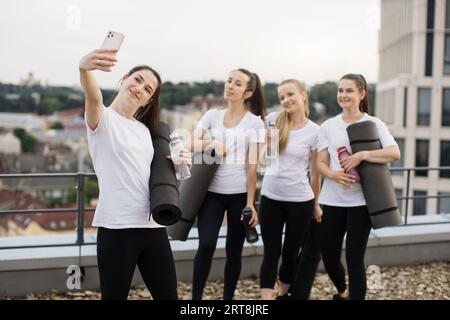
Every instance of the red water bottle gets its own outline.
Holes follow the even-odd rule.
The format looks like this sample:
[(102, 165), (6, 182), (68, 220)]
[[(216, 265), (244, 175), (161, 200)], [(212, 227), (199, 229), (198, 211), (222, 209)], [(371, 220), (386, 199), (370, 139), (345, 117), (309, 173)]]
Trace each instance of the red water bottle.
[[(338, 159), (341, 161), (344, 159), (348, 158), (350, 155), (346, 147), (344, 146), (337, 148), (338, 155)], [(360, 176), (356, 168), (352, 168), (349, 172), (345, 172), (352, 175), (355, 177), (355, 182), (360, 182)]]

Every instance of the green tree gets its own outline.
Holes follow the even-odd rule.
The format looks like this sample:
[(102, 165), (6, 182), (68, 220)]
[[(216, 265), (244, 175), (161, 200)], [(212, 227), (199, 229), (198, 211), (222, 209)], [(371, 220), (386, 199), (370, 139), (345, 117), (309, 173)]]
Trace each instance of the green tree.
[[(97, 198), (98, 198), (99, 192), (98, 181), (95, 179), (90, 178), (85, 182), (84, 191), (84, 195), (85, 207), (89, 204), (92, 199)], [(68, 201), (71, 203), (76, 203), (77, 191), (77, 189), (75, 185), (70, 189), (69, 197), (68, 195)]]
[(337, 115), (341, 110), (337, 102), (337, 90), (338, 88), (336, 83), (330, 81), (324, 83), (315, 85), (311, 88), (310, 95), (310, 99), (311, 103), (318, 102), (322, 103), (326, 109), (326, 113), (331, 116)]
[(273, 107), (275, 105), (279, 104), (279, 101), (277, 91), (278, 84), (274, 83), (266, 83), (263, 87), (264, 92), (266, 101), (266, 104), (267, 108)]
[(50, 128), (51, 129), (64, 129), (64, 127), (62, 123), (58, 121), (56, 122), (51, 123)]
[(21, 151), (24, 152), (33, 152), (35, 148), (37, 141), (38, 140), (31, 135), (27, 133), (24, 129), (20, 128), (13, 128), (13, 133), (16, 137), (20, 139), (21, 145)]
[(374, 84), (368, 84), (369, 99), (369, 103), (371, 108), (371, 114), (374, 115), (375, 115), (376, 109), (376, 85)]
[(39, 107), (39, 114), (46, 115), (52, 114), (56, 111), (62, 109), (62, 104), (60, 100), (55, 96), (45, 96), (42, 100)]

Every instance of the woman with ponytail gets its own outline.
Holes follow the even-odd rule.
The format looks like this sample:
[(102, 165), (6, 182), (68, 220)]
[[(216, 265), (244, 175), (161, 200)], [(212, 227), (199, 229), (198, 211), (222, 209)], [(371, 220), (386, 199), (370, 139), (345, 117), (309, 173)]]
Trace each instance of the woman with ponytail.
[[(342, 109), (342, 113), (324, 122), (321, 126), (317, 145), (318, 157), (317, 167), (321, 174), (325, 176), (319, 199), (323, 209), (322, 228), (322, 258), (327, 272), (339, 292), (332, 297), (336, 300), (356, 299), (361, 300), (365, 298), (366, 290), (366, 273), (364, 263), (364, 257), (371, 226), (366, 203), (360, 183), (355, 182), (355, 176), (348, 173), (351, 169), (355, 168), (363, 161), (384, 164), (400, 159), (400, 152), (397, 144), (385, 125), (380, 119), (369, 115), (370, 110), (367, 83), (364, 77), (358, 74), (347, 74), (340, 79), (337, 96), (338, 103)], [(349, 125), (361, 121), (371, 121), (376, 124), (383, 149), (358, 152), (339, 161), (338, 149), (345, 146), (350, 154), (351, 149), (346, 129)], [(346, 285), (344, 268), (341, 262), (341, 252), (345, 233), (346, 235), (346, 258), (349, 282), (348, 290)]]
[(265, 104), (262, 86), (259, 78), (256, 74), (244, 69), (231, 71), (225, 84), (224, 97), (228, 105), (226, 109), (211, 109), (205, 113), (191, 136), (191, 150), (196, 153), (209, 148), (213, 148), (218, 156), (222, 156), (223, 160), (219, 165), (198, 215), (198, 225), (199, 246), (194, 261), (192, 299), (197, 300), (202, 299), (203, 290), (209, 274), (213, 255), (216, 247), (219, 231), (223, 221), (225, 210), (227, 214), (226, 256), (223, 299), (232, 300), (241, 269), (241, 256), (245, 235), (245, 231), (241, 219), (241, 211), (248, 206), (252, 212), (251, 225), (255, 226), (258, 222), (258, 217), (254, 206), (257, 177), (256, 173), (259, 145), (264, 142), (264, 124)]
[[(295, 278), (298, 253), (313, 218), (319, 224), (322, 213), (317, 201), (317, 196), (320, 189), (320, 180), (316, 165), (316, 141), (320, 127), (309, 119), (308, 94), (304, 86), (297, 80), (289, 79), (281, 83), (278, 87), (278, 95), (283, 111), (269, 114), (266, 118), (267, 123), (275, 123), (279, 133), (279, 158), (268, 160), (266, 173), (264, 177), (261, 191), (260, 216), (261, 230), (264, 246), (264, 256), (260, 272), (260, 288), (261, 298), (265, 300), (273, 300), (273, 291), (277, 276), (278, 262), (281, 254), (282, 260), (279, 272), (279, 288), (278, 297), (282, 299), (288, 297), (288, 291)], [(311, 185), (308, 177), (308, 167), (311, 167)], [(285, 226), (285, 233), (284, 242), (282, 242), (282, 233)]]

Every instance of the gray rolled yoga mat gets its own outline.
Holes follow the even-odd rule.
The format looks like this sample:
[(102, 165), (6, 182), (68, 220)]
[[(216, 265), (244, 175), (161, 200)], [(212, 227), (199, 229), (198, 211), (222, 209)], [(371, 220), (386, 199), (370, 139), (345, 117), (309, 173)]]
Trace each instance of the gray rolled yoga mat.
[(151, 174), (149, 183), (150, 191), (150, 213), (154, 220), (159, 224), (167, 226), (175, 223), (181, 218), (180, 198), (173, 163), (167, 157), (170, 153), (169, 142), (170, 144), (170, 130), (167, 124), (162, 122), (158, 122), (157, 128), (151, 131), (154, 150), (154, 155), (151, 166)]
[[(361, 177), (361, 183), (372, 225), (374, 229), (402, 224), (401, 215), (397, 205), (396, 197), (389, 169), (387, 164), (379, 164), (363, 161), (357, 168)], [(347, 127), (347, 132), (353, 152), (377, 150), (382, 148), (376, 125), (373, 121), (363, 121), (351, 125)]]
[(181, 219), (175, 224), (167, 228), (168, 235), (173, 239), (185, 241), (187, 239), (188, 235), (202, 205), (210, 184), (217, 169), (219, 161), (214, 156), (214, 150), (209, 150), (202, 153), (198, 153), (194, 155), (193, 163), (191, 171), (191, 177), (183, 181), (180, 186), (180, 202), (182, 213)]

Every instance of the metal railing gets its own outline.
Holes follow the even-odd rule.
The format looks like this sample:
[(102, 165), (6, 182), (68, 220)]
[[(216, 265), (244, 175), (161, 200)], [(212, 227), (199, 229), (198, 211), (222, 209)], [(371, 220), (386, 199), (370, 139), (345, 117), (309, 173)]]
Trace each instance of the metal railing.
[(97, 243), (95, 242), (85, 242), (84, 237), (84, 212), (95, 211), (95, 208), (85, 208), (84, 194), (85, 190), (85, 177), (96, 177), (95, 173), (38, 173), (34, 174), (0, 174), (0, 181), (4, 179), (36, 178), (72, 178), (76, 179), (76, 204), (75, 208), (59, 208), (49, 209), (45, 208), (39, 209), (17, 210), (0, 210), (0, 218), (4, 215), (19, 214), (42, 214), (55, 212), (62, 213), (76, 213), (77, 215), (76, 233), (77, 237), (75, 243), (38, 245), (18, 246), (7, 246), (0, 247), (0, 249), (17, 249), (34, 248), (75, 246), (94, 245)]
[[(9, 210), (0, 210), (0, 217), (13, 214), (42, 214), (55, 212), (62, 213), (77, 213), (76, 222), (76, 243), (54, 244), (38, 245), (16, 246), (6, 246), (0, 247), (0, 249), (19, 249), (32, 248), (55, 247), (74, 246), (95, 245), (97, 242), (85, 242), (84, 235), (85, 231), (84, 222), (84, 212), (95, 211), (95, 208), (86, 208), (84, 199), (85, 187), (85, 179), (89, 177), (97, 177), (94, 173), (42, 173), (37, 174), (0, 174), (0, 182), (5, 179), (15, 179), (30, 178), (34, 179), (43, 178), (61, 178), (63, 177), (76, 179), (76, 207), (72, 208), (48, 209), (49, 208), (22, 210), (15, 209)], [(410, 200), (421, 199), (450, 198), (450, 195), (442, 195), (410, 196), (411, 186), (411, 172), (420, 171), (450, 171), (450, 167), (441, 167), (433, 168), (429, 167), (403, 168), (395, 167), (397, 168), (390, 168), (391, 172), (406, 172), (405, 187), (407, 196), (397, 197), (397, 201), (405, 201), (405, 205), (403, 209), (404, 224), (401, 226), (440, 224), (445, 222), (409, 223), (408, 218), (409, 204)], [(198, 239), (197, 237), (189, 237), (188, 240), (193, 240)]]
[[(390, 173), (397, 172), (402, 172), (402, 173), (406, 172), (406, 178), (405, 182), (406, 196), (397, 197), (397, 202), (405, 200), (405, 206), (403, 210), (403, 214), (404, 222), (403, 226), (419, 225), (430, 224), (441, 224), (442, 222), (417, 223), (412, 224), (408, 224), (408, 220), (409, 204), (410, 200), (421, 199), (433, 199), (450, 198), (450, 195), (437, 195), (415, 196), (410, 196), (411, 188), (411, 172), (422, 171), (427, 171), (425, 172), (434, 171), (448, 171), (450, 176), (450, 167), (445, 166), (443, 167), (422, 167), (406, 168), (398, 167), (390, 168)], [(446, 179), (445, 177), (441, 179)], [(450, 178), (446, 178), (450, 180)]]

